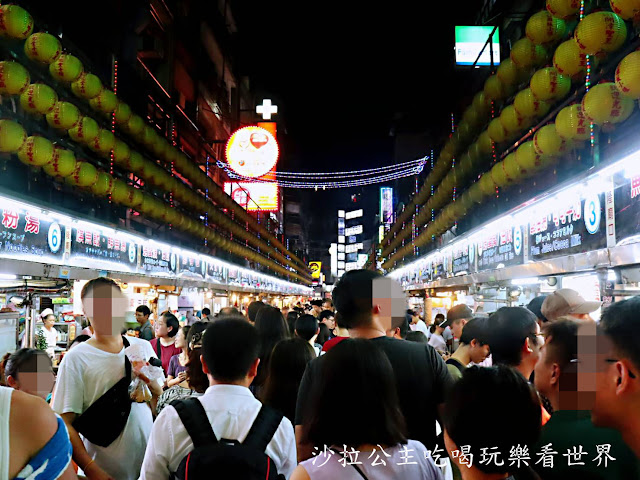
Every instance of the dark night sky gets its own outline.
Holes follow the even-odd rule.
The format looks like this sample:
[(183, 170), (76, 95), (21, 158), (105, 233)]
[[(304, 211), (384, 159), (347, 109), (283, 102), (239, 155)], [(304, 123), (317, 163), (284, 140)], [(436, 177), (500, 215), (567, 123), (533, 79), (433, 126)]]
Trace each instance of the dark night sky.
[[(274, 2), (232, 2), (239, 33), (241, 68), (250, 75), (254, 90), (278, 104), (279, 139), (282, 144), (280, 170), (297, 171), (341, 171), (390, 165), (394, 160), (394, 138), (389, 135), (391, 127), (416, 132), (431, 131), (439, 142), (449, 121), (449, 113), (470, 101), (470, 91), (464, 85), (467, 74), (453, 71), (454, 24), (471, 24), (479, 1), (465, 0), (462, 12), (460, 2), (399, 1), (393, 2), (296, 2), (285, 0)], [(311, 202), (324, 207), (311, 210), (312, 237), (323, 236), (327, 217), (334, 218), (336, 209), (355, 192), (351, 190), (312, 193)], [(378, 187), (364, 189), (365, 208), (376, 210)], [(327, 242), (333, 239), (334, 231), (327, 231)]]

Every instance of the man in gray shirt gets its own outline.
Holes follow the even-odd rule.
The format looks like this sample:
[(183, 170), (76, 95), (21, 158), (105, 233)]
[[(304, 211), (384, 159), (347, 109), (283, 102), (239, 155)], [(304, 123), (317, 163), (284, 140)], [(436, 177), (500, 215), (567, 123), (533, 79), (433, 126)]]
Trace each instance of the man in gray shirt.
[(154, 330), (149, 320), (151, 312), (148, 306), (144, 305), (139, 305), (136, 309), (135, 313), (136, 319), (140, 326), (139, 329), (139, 338), (147, 340), (151, 340), (155, 338)]

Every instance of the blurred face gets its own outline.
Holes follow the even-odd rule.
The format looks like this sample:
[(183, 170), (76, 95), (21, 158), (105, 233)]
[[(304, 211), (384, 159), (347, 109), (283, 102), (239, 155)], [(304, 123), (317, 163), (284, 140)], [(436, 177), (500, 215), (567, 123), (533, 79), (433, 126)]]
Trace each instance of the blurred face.
[(46, 328), (50, 328), (54, 326), (55, 320), (56, 320), (54, 315), (48, 315), (44, 320), (44, 325)]
[(313, 305), (312, 308), (312, 312), (313, 310), (314, 314), (318, 314), (322, 312), (322, 307), (317, 305)]
[(143, 325), (148, 321), (149, 317), (148, 315), (144, 315), (142, 312), (136, 311), (135, 314), (136, 319), (139, 324), (142, 325)]
[(324, 302), (323, 305), (323, 309), (326, 310), (332, 310), (332, 308), (331, 303), (327, 302)]
[(186, 339), (184, 335), (184, 330), (180, 329), (176, 335), (175, 338), (175, 347), (180, 348), (184, 348), (187, 346), (186, 343)]
[(390, 278), (376, 278), (372, 283), (372, 291), (373, 307), (377, 307), (377, 320), (386, 332), (392, 328), (392, 319), (396, 318), (400, 319), (405, 317), (407, 299), (404, 292), (399, 284)]
[(473, 363), (481, 363), (489, 356), (490, 352), (489, 345), (482, 345), (474, 339), (471, 343), (471, 347), (469, 351), (470, 356)]
[(552, 378), (554, 369), (554, 365), (550, 358), (548, 358), (548, 344), (544, 344), (540, 349), (540, 357), (535, 367), (535, 386), (538, 391), (548, 397), (552, 387)]
[(166, 321), (164, 316), (161, 316), (154, 326), (155, 328), (155, 336), (161, 338), (168, 337), (169, 332), (169, 328), (167, 326)]
[(580, 352), (580, 342), (578, 358), (579, 378), (581, 373), (584, 386), (591, 375), (594, 380), (594, 400), (592, 410), (592, 420), (595, 425), (603, 427), (611, 427), (615, 428), (621, 425), (624, 421), (619, 412), (619, 407), (621, 400), (617, 393), (622, 379), (622, 369), (618, 362), (607, 362), (608, 359), (619, 359), (613, 344), (609, 338), (602, 334), (596, 337), (596, 351), (591, 353), (586, 349)]
[(46, 400), (47, 396), (51, 393), (55, 382), (55, 378), (51, 364), (49, 360), (40, 354), (37, 358), (37, 366), (36, 371), (22, 371), (17, 374), (17, 378), (10, 376), (7, 379), (9, 386), (17, 390), (19, 390), (31, 395), (37, 396)]
[(329, 329), (330, 330), (334, 330), (336, 325), (335, 324), (335, 318), (333, 317), (328, 317), (323, 320), (323, 322)]
[(459, 339), (461, 337), (464, 325), (467, 323), (467, 319), (460, 319), (451, 323), (451, 330), (454, 336)]
[(89, 318), (94, 331), (97, 335), (108, 336), (115, 336), (120, 335), (125, 323), (125, 315), (127, 304), (126, 300), (120, 289), (115, 286), (107, 285), (98, 285), (91, 289), (88, 293), (82, 300), (83, 307), (85, 315)]

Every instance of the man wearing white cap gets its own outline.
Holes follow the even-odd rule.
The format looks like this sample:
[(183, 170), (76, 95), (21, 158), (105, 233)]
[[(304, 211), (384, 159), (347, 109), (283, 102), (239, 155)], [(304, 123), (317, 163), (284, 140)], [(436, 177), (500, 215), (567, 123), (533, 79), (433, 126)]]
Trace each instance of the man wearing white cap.
[(601, 302), (591, 301), (586, 301), (577, 291), (570, 289), (559, 289), (547, 297), (544, 301), (541, 308), (541, 313), (550, 321), (554, 321), (562, 317), (569, 317), (581, 320), (591, 320), (589, 314), (598, 310), (601, 306)]

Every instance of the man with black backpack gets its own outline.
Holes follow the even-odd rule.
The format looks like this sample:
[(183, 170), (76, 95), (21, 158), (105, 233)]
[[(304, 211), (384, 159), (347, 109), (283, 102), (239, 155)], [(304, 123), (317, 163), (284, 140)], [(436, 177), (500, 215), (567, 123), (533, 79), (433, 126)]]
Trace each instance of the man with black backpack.
[(203, 371), (208, 375), (210, 386), (202, 396), (174, 402), (163, 410), (154, 424), (142, 467), (140, 480), (183, 479), (189, 478), (194, 480), (208, 478), (271, 479), (288, 478), (296, 467), (296, 445), (293, 427), (290, 421), (281, 414), (263, 405), (253, 396), (248, 388), (256, 375), (259, 362), (260, 340), (258, 333), (250, 323), (236, 319), (221, 319), (211, 324), (204, 333), (202, 345), (202, 357)]

